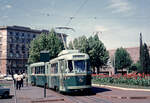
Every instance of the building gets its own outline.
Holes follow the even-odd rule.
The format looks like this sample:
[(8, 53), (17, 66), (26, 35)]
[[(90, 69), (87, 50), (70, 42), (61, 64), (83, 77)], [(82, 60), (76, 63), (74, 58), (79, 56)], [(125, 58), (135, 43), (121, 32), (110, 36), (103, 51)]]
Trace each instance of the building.
[[(107, 66), (104, 67), (100, 69), (100, 73), (105, 73), (111, 75), (112, 75), (116, 72), (115, 69), (113, 67), (112, 60), (113, 62), (115, 51), (116, 53), (116, 49), (111, 49), (113, 50), (108, 50), (110, 58), (108, 61), (108, 62)], [(139, 49), (141, 48), (137, 47), (128, 47), (130, 48), (125, 48), (130, 55), (133, 62), (133, 63), (137, 63), (135, 62), (139, 61), (139, 56), (140, 56), (139, 52), (140, 54)], [(126, 68), (125, 70), (124, 68), (123, 71), (123, 72), (127, 72)], [(122, 71), (116, 71), (119, 72), (121, 73)], [(150, 54), (150, 51), (149, 52)]]
[[(33, 40), (36, 36), (41, 34), (42, 33), (47, 34), (50, 32), (47, 30), (38, 30), (32, 29), (28, 27), (16, 26), (0, 26), (0, 73), (4, 74), (8, 74), (20, 72), (26, 72), (26, 66), (29, 54), (29, 47), (31, 40)], [(64, 40), (66, 43), (66, 37), (68, 36), (64, 34)], [(60, 33), (57, 33), (60, 38), (62, 38), (61, 37)]]
[[(133, 60), (133, 63), (136, 63), (139, 59), (140, 53), (139, 55), (140, 51), (139, 52), (140, 48), (138, 47), (128, 47), (130, 48), (125, 48), (130, 55), (132, 60)], [(109, 50), (109, 55), (111, 58), (114, 57), (114, 52), (115, 54), (116, 49), (112, 49), (114, 50)]]

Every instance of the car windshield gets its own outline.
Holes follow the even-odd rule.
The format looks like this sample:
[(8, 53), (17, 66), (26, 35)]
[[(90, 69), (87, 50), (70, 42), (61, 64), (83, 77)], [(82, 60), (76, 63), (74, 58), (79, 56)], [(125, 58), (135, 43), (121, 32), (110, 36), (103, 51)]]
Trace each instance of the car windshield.
[(74, 62), (74, 69), (77, 73), (86, 72), (85, 64), (85, 60), (77, 60), (75, 61)]

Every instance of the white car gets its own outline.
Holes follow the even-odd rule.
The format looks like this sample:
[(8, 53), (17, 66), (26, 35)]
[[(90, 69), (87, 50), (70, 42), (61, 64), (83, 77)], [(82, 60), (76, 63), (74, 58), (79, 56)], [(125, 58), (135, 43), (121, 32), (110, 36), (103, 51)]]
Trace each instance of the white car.
[(3, 78), (7, 75), (5, 74), (0, 74), (0, 79), (5, 79)]
[(8, 76), (4, 77), (4, 80), (12, 81), (13, 80), (12, 76)]

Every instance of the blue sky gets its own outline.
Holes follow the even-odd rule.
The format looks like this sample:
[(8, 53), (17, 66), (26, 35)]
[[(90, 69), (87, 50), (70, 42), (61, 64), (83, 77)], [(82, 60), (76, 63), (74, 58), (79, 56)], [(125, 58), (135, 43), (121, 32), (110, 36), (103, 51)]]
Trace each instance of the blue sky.
[[(13, 25), (28, 26), (37, 29), (50, 29), (53, 27), (63, 26), (67, 26), (75, 29), (75, 32), (68, 30), (56, 30), (59, 32), (63, 32), (69, 35), (68, 37), (68, 41), (80, 36), (85, 35), (88, 37), (92, 35), (97, 31), (100, 31), (99, 36), (100, 40), (103, 42), (107, 49), (112, 49), (120, 47), (130, 47), (139, 46), (139, 33), (142, 32), (143, 34), (143, 41), (150, 45), (150, 0), (0, 0), (0, 25)], [(71, 17), (73, 17), (72, 21), (67, 25), (67, 24)]]

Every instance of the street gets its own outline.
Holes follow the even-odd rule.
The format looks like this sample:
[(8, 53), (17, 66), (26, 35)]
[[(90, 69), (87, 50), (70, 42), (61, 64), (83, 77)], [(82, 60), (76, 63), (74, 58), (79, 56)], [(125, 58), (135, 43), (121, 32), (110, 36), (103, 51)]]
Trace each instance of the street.
[(8, 86), (11, 88), (10, 98), (6, 99), (0, 99), (0, 103), (51, 103), (49, 102), (56, 103), (132, 103), (149, 103), (150, 97), (150, 92), (142, 91), (131, 91), (115, 89), (111, 88), (97, 87), (93, 87), (92, 89), (92, 93), (90, 93), (84, 94), (80, 93), (62, 94), (58, 93), (50, 89), (47, 89), (46, 98), (44, 98), (44, 88), (32, 86), (25, 86), (20, 89), (22, 90), (16, 90), (16, 97), (15, 95), (15, 91), (12, 84), (12, 81), (6, 82), (8, 81), (4, 82), (12, 85)]

